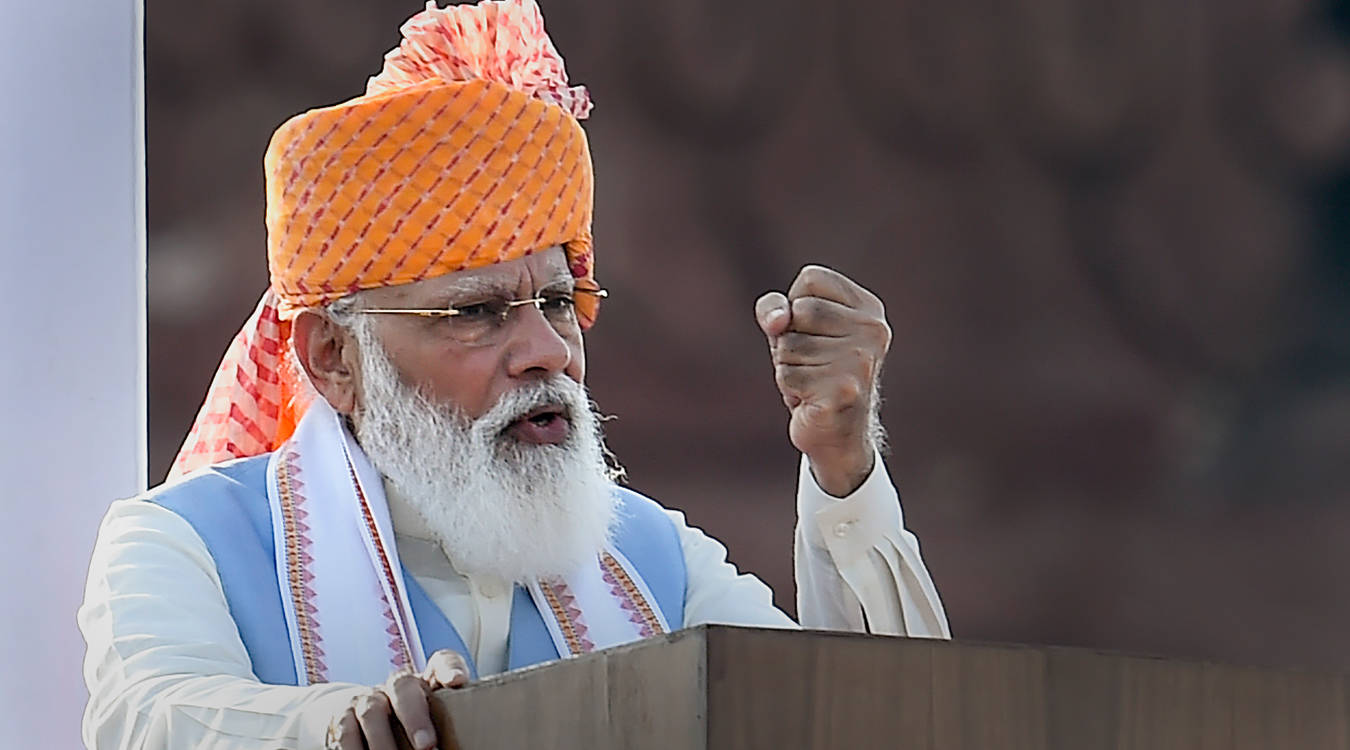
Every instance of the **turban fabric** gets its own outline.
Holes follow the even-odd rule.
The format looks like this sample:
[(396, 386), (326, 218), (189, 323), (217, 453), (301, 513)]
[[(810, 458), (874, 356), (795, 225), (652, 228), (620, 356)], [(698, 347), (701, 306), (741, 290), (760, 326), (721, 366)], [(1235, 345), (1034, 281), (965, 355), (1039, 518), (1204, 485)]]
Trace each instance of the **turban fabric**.
[[(487, 0), (438, 10), (433, 2), (403, 25), (401, 45), (387, 54), (382, 71), (369, 81), (365, 95), (340, 104), (303, 113), (284, 123), (274, 134), (265, 156), (269, 289), (228, 350), (170, 476), (227, 459), (255, 455), (275, 449), (290, 435), (304, 410), (306, 393), (288, 356), (291, 321), (299, 310), (323, 305), (360, 290), (403, 284), (519, 258), (561, 244), (579, 287), (595, 288), (591, 232), (593, 179), (588, 143), (579, 122), (589, 114), (590, 102), (584, 87), (568, 87), (563, 62), (544, 31), (542, 15), (533, 0)], [(584, 328), (594, 322), (598, 299), (582, 294), (577, 309)]]

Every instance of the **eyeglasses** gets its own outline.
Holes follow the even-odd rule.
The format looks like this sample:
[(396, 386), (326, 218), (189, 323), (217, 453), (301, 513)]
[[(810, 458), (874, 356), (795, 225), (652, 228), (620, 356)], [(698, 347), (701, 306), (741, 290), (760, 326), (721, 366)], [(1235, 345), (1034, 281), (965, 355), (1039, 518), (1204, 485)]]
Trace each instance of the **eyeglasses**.
[(450, 305), (444, 308), (371, 308), (359, 310), (360, 314), (404, 315), (435, 319), (438, 330), (458, 342), (474, 345), (488, 345), (498, 340), (514, 309), (532, 304), (560, 334), (569, 335), (577, 331), (576, 295), (585, 294), (601, 299), (609, 297), (606, 289), (545, 290), (534, 297), (523, 299), (493, 298), (468, 304)]

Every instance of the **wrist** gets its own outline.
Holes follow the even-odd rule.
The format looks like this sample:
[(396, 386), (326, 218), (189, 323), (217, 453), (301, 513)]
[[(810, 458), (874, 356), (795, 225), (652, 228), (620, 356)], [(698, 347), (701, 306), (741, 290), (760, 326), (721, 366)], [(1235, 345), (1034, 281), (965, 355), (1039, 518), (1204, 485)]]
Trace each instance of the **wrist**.
[(825, 493), (837, 498), (846, 497), (854, 492), (863, 484), (873, 471), (875, 463), (875, 454), (873, 450), (865, 448), (838, 455), (807, 454), (808, 463), (815, 482)]

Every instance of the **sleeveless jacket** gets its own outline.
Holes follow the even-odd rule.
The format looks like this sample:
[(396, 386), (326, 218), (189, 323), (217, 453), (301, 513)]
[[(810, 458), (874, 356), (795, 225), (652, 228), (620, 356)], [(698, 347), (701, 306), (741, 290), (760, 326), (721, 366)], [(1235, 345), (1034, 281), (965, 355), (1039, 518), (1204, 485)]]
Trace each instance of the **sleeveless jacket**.
[[(269, 454), (219, 464), (197, 472), (176, 483), (151, 490), (145, 498), (183, 517), (203, 540), (216, 565), (230, 612), (252, 663), (253, 673), (265, 684), (297, 685), (276, 570), (271, 513), (266, 491), (266, 470)], [(614, 544), (639, 572), (672, 629), (682, 625), (686, 583), (685, 564), (677, 529), (657, 503), (633, 491), (615, 486), (620, 501)], [(508, 669), (515, 669), (560, 658), (544, 622), (528, 592), (517, 585), (513, 596), (508, 643)], [(476, 664), (450, 621), (405, 569), (404, 582), (426, 655), (447, 648), (463, 654), (477, 677)]]

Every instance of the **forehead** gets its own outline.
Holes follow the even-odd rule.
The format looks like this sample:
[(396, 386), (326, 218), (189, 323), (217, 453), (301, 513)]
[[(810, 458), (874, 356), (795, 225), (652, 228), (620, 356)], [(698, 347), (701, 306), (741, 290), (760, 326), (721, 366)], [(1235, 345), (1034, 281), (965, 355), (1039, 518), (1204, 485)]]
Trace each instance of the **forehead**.
[(371, 291), (371, 296), (383, 300), (409, 301), (426, 299), (440, 301), (451, 300), (459, 296), (478, 293), (524, 294), (557, 282), (568, 281), (571, 277), (563, 247), (554, 246), (521, 258), (478, 268), (455, 272), (430, 279)]

